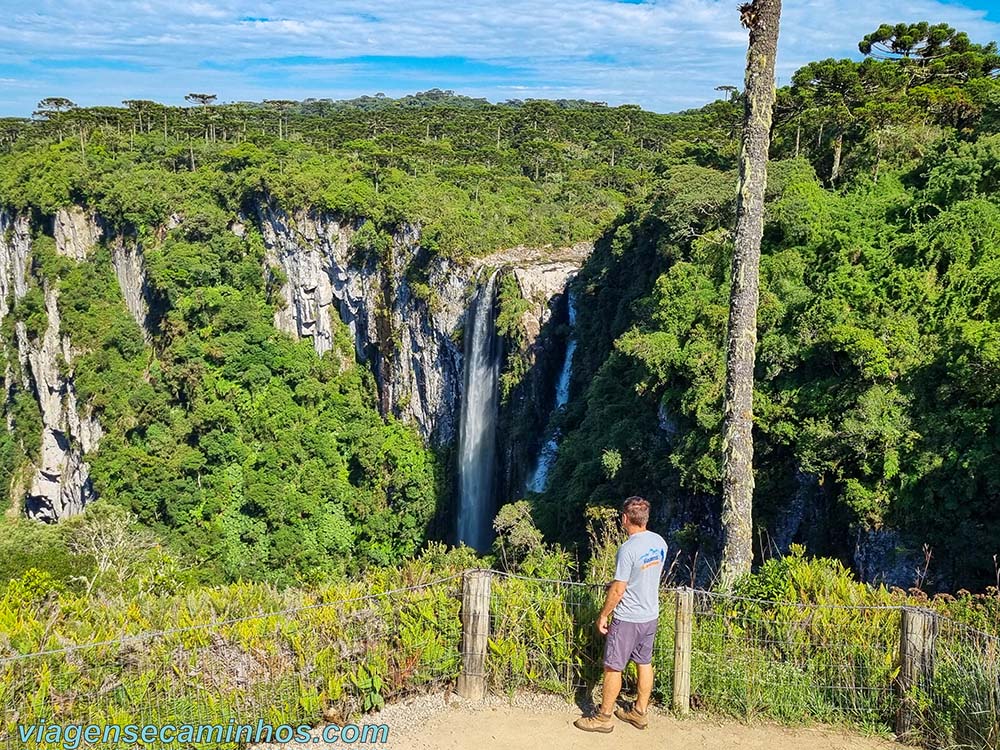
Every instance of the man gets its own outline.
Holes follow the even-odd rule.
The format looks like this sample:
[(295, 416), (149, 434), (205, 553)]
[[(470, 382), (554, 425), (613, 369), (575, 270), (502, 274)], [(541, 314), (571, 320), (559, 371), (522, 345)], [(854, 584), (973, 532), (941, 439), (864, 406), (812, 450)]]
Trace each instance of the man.
[[(647, 710), (653, 683), (652, 654), (659, 613), (659, 586), (664, 567), (667, 546), (662, 537), (646, 529), (649, 517), (650, 503), (641, 497), (633, 496), (624, 501), (622, 509), (622, 523), (630, 538), (617, 549), (615, 579), (608, 590), (606, 600), (597, 621), (597, 630), (606, 637), (604, 656), (604, 677), (601, 706), (594, 715), (576, 720), (575, 726), (585, 731), (608, 733), (614, 729), (612, 714), (640, 729), (645, 729), (648, 723)], [(621, 689), (622, 672), (630, 659), (636, 664), (638, 675), (637, 699), (629, 711), (614, 708)], [(614, 617), (609, 627), (608, 620), (613, 611)]]

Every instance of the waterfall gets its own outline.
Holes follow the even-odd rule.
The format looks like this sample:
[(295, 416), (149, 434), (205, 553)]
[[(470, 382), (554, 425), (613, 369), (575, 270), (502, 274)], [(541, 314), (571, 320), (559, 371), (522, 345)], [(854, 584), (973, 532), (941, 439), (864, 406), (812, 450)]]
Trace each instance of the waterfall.
[(495, 270), (476, 296), (467, 313), (464, 331), (464, 392), (460, 417), (458, 467), (460, 499), (458, 518), (458, 541), (478, 550), (488, 549), (491, 537), (491, 525), (494, 507), (494, 483), (496, 468), (496, 429), (498, 405), (498, 382), (501, 359), (500, 341), (495, 329), (494, 305), (497, 274)]
[[(575, 301), (572, 292), (568, 292), (568, 317), (571, 330), (556, 388), (556, 395), (553, 410), (553, 415), (568, 402), (570, 379), (572, 371), (572, 363), (577, 343), (575, 332), (576, 314)], [(544, 492), (547, 486), (549, 472), (557, 456), (559, 435), (558, 431), (554, 431), (542, 447), (537, 462), (535, 471), (527, 484), (526, 489), (531, 492)]]

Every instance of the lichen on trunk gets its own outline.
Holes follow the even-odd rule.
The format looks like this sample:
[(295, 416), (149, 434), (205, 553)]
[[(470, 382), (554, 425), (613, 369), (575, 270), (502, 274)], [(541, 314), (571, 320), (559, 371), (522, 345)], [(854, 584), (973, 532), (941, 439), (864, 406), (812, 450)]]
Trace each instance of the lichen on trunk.
[(772, 114), (775, 96), (774, 66), (777, 47), (781, 0), (754, 0), (740, 8), (742, 24), (750, 31), (745, 84), (745, 104), (742, 137), (727, 346), (727, 357), (723, 431), (723, 493), (722, 512), (723, 538), (722, 583), (727, 586), (752, 567), (753, 437), (753, 382), (759, 285), (760, 246), (763, 232), (764, 196)]

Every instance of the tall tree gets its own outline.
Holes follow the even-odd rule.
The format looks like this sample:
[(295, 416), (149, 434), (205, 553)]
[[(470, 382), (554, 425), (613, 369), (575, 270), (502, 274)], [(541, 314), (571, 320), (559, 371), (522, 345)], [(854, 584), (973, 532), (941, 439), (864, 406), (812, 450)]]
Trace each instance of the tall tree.
[(911, 77), (911, 83), (916, 84), (939, 78), (951, 79), (963, 82), (977, 78), (993, 76), (1000, 68), (1000, 55), (995, 41), (982, 45), (972, 43), (965, 32), (959, 32), (945, 23), (932, 25), (925, 21), (917, 23), (900, 23), (893, 26), (885, 24), (863, 38), (859, 44), (859, 50), (865, 55), (888, 60), (895, 60), (904, 65)]
[(762, 237), (766, 173), (775, 90), (774, 74), (781, 6), (781, 0), (754, 0), (740, 7), (741, 22), (749, 32), (736, 220), (732, 269), (723, 430), (723, 500), (722, 517), (724, 545), (721, 575), (724, 587), (730, 585), (737, 576), (750, 571), (752, 560), (752, 504), (754, 484), (753, 467), (752, 408), (759, 285), (760, 246)]
[(217, 95), (205, 93), (195, 93), (194, 92), (187, 94), (184, 98), (188, 101), (197, 104), (203, 107), (207, 107), (217, 99)]
[(294, 100), (274, 99), (266, 99), (263, 103), (277, 111), (278, 119), (278, 139), (281, 140), (287, 137), (287, 132), (284, 127), (287, 115), (287, 113), (298, 103)]
[(74, 109), (77, 105), (69, 99), (64, 97), (47, 97), (38, 102), (37, 109), (33, 114), (36, 116), (46, 119), (51, 118), (53, 114), (59, 114)]

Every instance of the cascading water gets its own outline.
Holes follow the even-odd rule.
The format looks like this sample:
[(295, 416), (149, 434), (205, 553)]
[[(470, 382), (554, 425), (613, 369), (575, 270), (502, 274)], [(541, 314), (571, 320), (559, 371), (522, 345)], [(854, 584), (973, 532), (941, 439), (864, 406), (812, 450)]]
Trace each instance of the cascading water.
[(495, 270), (476, 296), (466, 316), (464, 356), (464, 391), (460, 419), (458, 466), (460, 501), (458, 517), (458, 541), (478, 550), (485, 550), (490, 544), (492, 518), (494, 507), (494, 482), (496, 470), (496, 435), (498, 404), (498, 383), (502, 351), (495, 327), (494, 303), (497, 274)]
[[(575, 332), (576, 315), (575, 300), (571, 291), (568, 300), (568, 317), (571, 330), (570, 337), (567, 343), (563, 364), (557, 381), (556, 394), (553, 410), (553, 415), (568, 402), (570, 379), (572, 372), (572, 364), (577, 342)], [(544, 492), (547, 486), (549, 472), (557, 456), (559, 436), (558, 431), (554, 431), (541, 449), (535, 471), (527, 484), (526, 489), (531, 492)]]

